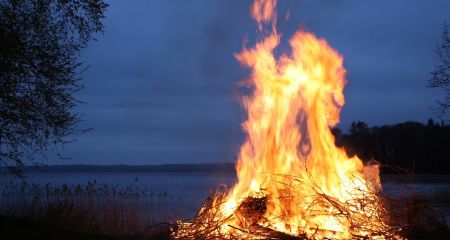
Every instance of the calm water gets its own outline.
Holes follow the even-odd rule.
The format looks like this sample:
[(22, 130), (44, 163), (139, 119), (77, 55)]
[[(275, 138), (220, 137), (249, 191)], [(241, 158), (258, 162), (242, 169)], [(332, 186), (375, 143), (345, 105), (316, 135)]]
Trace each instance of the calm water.
[[(145, 188), (157, 191), (164, 191), (180, 201), (184, 210), (183, 217), (190, 217), (200, 208), (202, 204), (212, 191), (214, 191), (219, 184), (225, 184), (231, 187), (236, 178), (234, 174), (230, 173), (216, 174), (202, 172), (200, 173), (181, 173), (177, 172), (167, 173), (139, 172), (70, 172), (28, 172), (25, 181), (36, 183), (44, 185), (48, 183), (55, 185), (63, 185), (61, 184), (76, 185), (78, 184), (85, 185), (90, 181), (95, 181), (98, 183), (106, 183), (120, 187), (126, 187), (131, 185), (135, 185), (140, 188)], [(420, 193), (426, 196), (433, 196), (441, 192), (450, 192), (450, 181), (442, 183), (432, 183), (397, 184), (389, 183), (383, 184), (384, 190), (390, 194), (407, 196), (413, 193)], [(10, 176), (4, 175), (0, 177), (0, 181), (7, 181), (12, 179), (15, 181), (22, 181), (22, 179), (13, 178)], [(450, 222), (450, 214), (447, 214), (447, 222)], [(443, 207), (448, 211), (449, 205)]]
[(165, 173), (143, 172), (30, 172), (26, 174), (26, 179), (19, 179), (6, 175), (0, 176), (0, 181), (17, 181), (15, 182), (25, 181), (42, 185), (49, 183), (54, 186), (65, 184), (70, 185), (86, 185), (90, 182), (105, 183), (124, 188), (130, 186), (136, 186), (141, 189), (145, 188), (159, 192), (163, 191), (168, 193), (172, 198), (177, 199), (177, 203), (183, 206), (182, 218), (192, 217), (202, 205), (212, 191), (213, 193), (219, 184), (224, 184), (231, 187), (235, 180), (235, 175), (230, 173), (226, 174), (195, 173), (183, 172)]

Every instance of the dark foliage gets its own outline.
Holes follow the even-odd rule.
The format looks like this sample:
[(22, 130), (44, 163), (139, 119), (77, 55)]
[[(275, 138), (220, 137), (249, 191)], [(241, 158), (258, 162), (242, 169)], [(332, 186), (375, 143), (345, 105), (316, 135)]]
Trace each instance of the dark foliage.
[(414, 195), (407, 197), (402, 197), (387, 199), (386, 200), (390, 207), (392, 222), (401, 222), (404, 226), (401, 231), (401, 235), (409, 239), (420, 239), (424, 240), (445, 239), (449, 239), (450, 235), (450, 231), (445, 222), (445, 219), (439, 215), (439, 211), (431, 206), (428, 201), (419, 195)]
[(340, 130), (334, 130), (337, 145), (344, 147), (349, 155), (357, 155), (364, 160), (367, 161), (374, 159), (381, 162), (384, 166), (388, 166), (387, 172), (397, 169), (406, 170), (411, 170), (417, 173), (435, 173), (446, 174), (450, 173), (450, 125), (440, 124), (435, 123), (430, 119), (426, 125), (418, 122), (407, 122), (394, 125), (389, 125), (369, 127), (363, 122), (353, 122), (350, 129), (349, 133), (344, 133)]
[(439, 117), (443, 117), (443, 116), (447, 111), (450, 107), (450, 44), (449, 25), (444, 23), (441, 39), (441, 43), (437, 47), (436, 52), (439, 58), (439, 63), (436, 67), (431, 73), (431, 77), (428, 81), (428, 86), (435, 88), (442, 88), (445, 92), (445, 98), (437, 102), (436, 110)]
[(83, 70), (78, 59), (80, 50), (86, 47), (88, 42), (93, 39), (93, 34), (103, 30), (102, 22), (107, 4), (102, 0), (5, 0), (0, 2), (0, 165), (22, 167), (26, 158), (31, 160), (38, 154), (45, 157), (45, 149), (54, 144), (63, 144), (69, 141), (67, 137), (80, 131), (77, 126), (81, 119), (79, 114), (73, 112), (73, 108), (80, 102), (73, 97), (74, 93), (81, 89), (79, 73)]

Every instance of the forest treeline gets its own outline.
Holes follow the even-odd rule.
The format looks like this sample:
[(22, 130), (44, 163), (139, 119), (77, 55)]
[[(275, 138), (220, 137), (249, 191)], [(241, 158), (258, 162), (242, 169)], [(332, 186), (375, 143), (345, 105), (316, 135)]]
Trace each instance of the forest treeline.
[(426, 124), (410, 121), (393, 125), (389, 125), (369, 127), (366, 123), (360, 121), (352, 123), (348, 132), (344, 132), (338, 128), (332, 129), (336, 139), (336, 145), (344, 147), (349, 155), (353, 156), (355, 154), (365, 161), (375, 160), (381, 162), (383, 167), (382, 172), (387, 173), (401, 171), (412, 171), (416, 173), (450, 174), (450, 126), (443, 123), (436, 123), (430, 118)]
[[(430, 119), (426, 124), (410, 121), (393, 125), (388, 125), (369, 127), (366, 123), (359, 121), (353, 122), (347, 132), (337, 128), (331, 129), (335, 137), (337, 146), (343, 147), (350, 156), (357, 155), (366, 162), (373, 160), (379, 161), (383, 166), (382, 173), (400, 173), (411, 172), (419, 174), (450, 174), (450, 125), (441, 123), (436, 123)], [(234, 173), (235, 170), (234, 163), (207, 163), (191, 164), (180, 164), (142, 165), (131, 166), (127, 165), (57, 165), (45, 166), (47, 165), (29, 166), (22, 167), (24, 171), (65, 172), (183, 172), (229, 172)], [(9, 170), (0, 166), (0, 172), (6, 172)]]

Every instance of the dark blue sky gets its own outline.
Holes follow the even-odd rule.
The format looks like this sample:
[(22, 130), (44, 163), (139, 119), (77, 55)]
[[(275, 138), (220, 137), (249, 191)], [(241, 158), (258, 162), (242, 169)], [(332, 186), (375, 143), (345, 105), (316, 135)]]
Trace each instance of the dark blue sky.
[[(250, 44), (255, 41), (256, 25), (249, 16), (250, 1), (200, 0), (141, 0), (137, 1), (111, 1), (105, 18), (106, 32), (82, 52), (82, 60), (92, 67), (83, 74), (85, 89), (78, 94), (78, 99), (87, 102), (76, 109), (86, 115), (82, 127), (94, 128), (90, 132), (77, 137), (77, 142), (66, 145), (61, 153), (65, 156), (70, 156), (71, 160), (61, 160), (50, 154), (49, 164), (83, 163), (88, 164), (149, 164), (195, 162), (233, 162), (242, 139), (239, 123), (245, 118), (237, 99), (239, 91), (238, 82), (246, 78), (248, 72), (235, 61), (233, 54), (240, 51), (246, 37)], [(426, 81), (437, 59), (433, 51), (439, 40), (442, 23), (450, 18), (450, 0), (421, 1), (417, 0), (383, 0), (371, 1), (349, 0), (280, 0), (278, 26), (286, 41), (297, 28), (307, 29), (324, 38), (344, 56), (349, 82), (345, 90), (346, 101), (341, 118), (341, 127), (346, 129), (353, 120), (362, 120), (370, 125), (389, 124), (410, 120), (425, 122), (432, 114), (429, 108), (441, 94), (438, 90), (426, 88)], [(290, 8), (290, 18), (288, 22), (283, 19)]]

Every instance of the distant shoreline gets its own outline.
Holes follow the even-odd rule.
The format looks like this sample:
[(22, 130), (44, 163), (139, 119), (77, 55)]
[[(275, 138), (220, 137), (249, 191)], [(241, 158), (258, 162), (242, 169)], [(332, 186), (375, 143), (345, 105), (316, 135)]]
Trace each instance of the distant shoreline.
[[(24, 172), (235, 172), (234, 163), (205, 163), (201, 164), (170, 164), (148, 165), (126, 165), (122, 164), (112, 165), (91, 165), (83, 164), (61, 165), (46, 165), (28, 166), (24, 166), (21, 170)], [(3, 167), (1, 171), (8, 171), (7, 167)]]
[[(206, 163), (192, 164), (169, 164), (147, 165), (126, 165), (122, 164), (110, 165), (95, 165), (81, 164), (59, 165), (47, 165), (25, 166), (21, 169), (23, 173), (49, 173), (66, 172), (70, 173), (97, 172), (111, 173), (128, 172), (170, 173), (205, 173), (218, 174), (222, 173), (227, 174), (235, 174), (236, 172), (234, 163)], [(411, 174), (413, 173), (403, 174), (389, 173), (390, 172), (381, 174), (382, 183), (397, 182), (395, 183), (408, 182), (418, 182), (441, 183), (450, 183), (450, 174)], [(6, 167), (0, 167), (0, 172), (7, 173), (9, 169)]]

